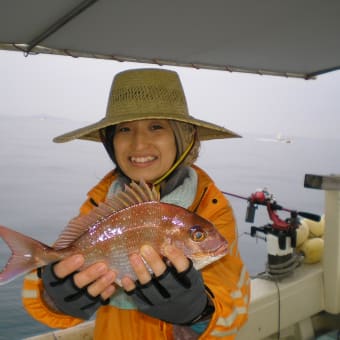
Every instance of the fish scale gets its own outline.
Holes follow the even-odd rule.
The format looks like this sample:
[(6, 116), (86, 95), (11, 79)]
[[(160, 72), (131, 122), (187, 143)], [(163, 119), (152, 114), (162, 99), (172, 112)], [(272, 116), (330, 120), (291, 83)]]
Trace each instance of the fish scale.
[[(137, 279), (131, 267), (128, 259), (131, 254), (139, 252), (140, 247), (144, 244), (149, 244), (157, 251), (161, 253), (165, 244), (171, 242), (167, 235), (170, 234), (171, 220), (162, 215), (164, 204), (160, 204), (156, 202), (146, 202), (137, 204), (128, 209), (123, 210), (113, 214), (101, 225), (97, 225), (93, 227), (85, 234), (71, 245), (78, 249), (86, 249), (86, 251), (81, 253), (85, 256), (85, 266), (98, 261), (98, 258), (105, 262), (113, 269), (120, 273), (128, 274), (132, 279)], [(102, 247), (95, 247), (98, 241), (102, 242)], [(93, 250), (85, 247), (89, 244), (92, 244)], [(117, 276), (120, 281), (122, 274)], [(91, 242), (87, 239), (91, 237)]]

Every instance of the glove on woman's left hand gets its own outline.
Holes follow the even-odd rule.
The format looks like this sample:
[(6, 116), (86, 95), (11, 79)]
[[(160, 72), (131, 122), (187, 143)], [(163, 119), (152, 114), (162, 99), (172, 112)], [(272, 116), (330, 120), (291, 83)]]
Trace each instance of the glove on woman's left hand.
[[(194, 268), (192, 262), (182, 254), (172, 261), (173, 265), (167, 266), (160, 257), (153, 260), (143, 257), (151, 268), (156, 273), (145, 283), (145, 273), (140, 274), (142, 270), (137, 270), (137, 277), (139, 272), (139, 280), (144, 276), (144, 283), (136, 282), (133, 289), (128, 289), (124, 286), (126, 293), (132, 297), (138, 308), (141, 312), (164, 321), (174, 324), (185, 325), (189, 325), (194, 323), (203, 317), (207, 316), (208, 297), (205, 291), (205, 288), (201, 273)], [(185, 270), (178, 272), (180, 266), (178, 261), (185, 263), (187, 267)], [(162, 263), (165, 270), (159, 275), (157, 275), (157, 268)], [(213, 314), (214, 308), (209, 304), (208, 313)]]
[(201, 315), (207, 304), (207, 297), (201, 275), (198, 271), (194, 269), (191, 262), (189, 269), (179, 274), (174, 267), (168, 267), (165, 273), (159, 277), (153, 277), (149, 283), (142, 285), (137, 282), (136, 289), (126, 293), (131, 296), (140, 311), (151, 316), (173, 324), (187, 324), (192, 322)]

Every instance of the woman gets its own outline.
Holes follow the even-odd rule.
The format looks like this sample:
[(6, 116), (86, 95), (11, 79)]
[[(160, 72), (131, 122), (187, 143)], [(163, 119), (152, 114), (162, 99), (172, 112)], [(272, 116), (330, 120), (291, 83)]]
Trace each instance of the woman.
[[(95, 338), (100, 339), (232, 339), (246, 320), (249, 297), (249, 276), (239, 254), (234, 216), (228, 202), (205, 172), (193, 164), (198, 156), (200, 140), (237, 137), (235, 133), (216, 125), (199, 120), (189, 116), (184, 93), (178, 76), (175, 72), (161, 69), (139, 69), (122, 72), (114, 78), (105, 118), (96, 123), (55, 138), (55, 142), (65, 142), (75, 139), (102, 141), (115, 166), (88, 194), (88, 198), (80, 209), (80, 215), (86, 215), (97, 205), (123, 188), (124, 184), (142, 179), (157, 187), (160, 193), (161, 201), (179, 205), (211, 221), (229, 242), (229, 254), (198, 272), (180, 250), (173, 246), (166, 247), (167, 263), (151, 246), (143, 245), (139, 254), (133, 254), (129, 259), (138, 279), (137, 283), (126, 277), (122, 280), (123, 290), (114, 285), (116, 273), (108, 268), (105, 263), (97, 263), (79, 272), (85, 259), (80, 255), (75, 255), (28, 275), (24, 280), (23, 298), (24, 306), (33, 317), (51, 327), (64, 328), (80, 323), (96, 312)], [(147, 267), (153, 269), (152, 277)]]

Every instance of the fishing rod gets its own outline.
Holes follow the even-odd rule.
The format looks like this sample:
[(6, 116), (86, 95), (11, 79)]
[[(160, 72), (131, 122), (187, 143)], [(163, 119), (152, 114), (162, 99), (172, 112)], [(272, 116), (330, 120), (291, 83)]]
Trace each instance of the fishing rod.
[(321, 220), (321, 216), (313, 213), (293, 210), (291, 209), (285, 208), (278, 204), (274, 199), (273, 195), (269, 193), (266, 189), (259, 189), (249, 197), (247, 197), (232, 193), (228, 192), (222, 191), (223, 194), (248, 201), (247, 217), (249, 214), (249, 218), (245, 218), (247, 222), (253, 222), (253, 218), (250, 217), (255, 214), (255, 210), (257, 207), (257, 205), (263, 205), (268, 207), (269, 203), (271, 210), (280, 210), (292, 213), (293, 211), (299, 216), (318, 222)]

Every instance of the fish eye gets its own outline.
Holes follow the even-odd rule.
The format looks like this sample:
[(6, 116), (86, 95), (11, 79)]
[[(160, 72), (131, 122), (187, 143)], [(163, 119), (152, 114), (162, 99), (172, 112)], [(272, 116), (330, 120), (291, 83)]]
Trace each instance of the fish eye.
[(191, 239), (195, 242), (200, 242), (204, 240), (207, 236), (207, 234), (203, 229), (201, 226), (194, 226), (190, 228), (190, 235)]

